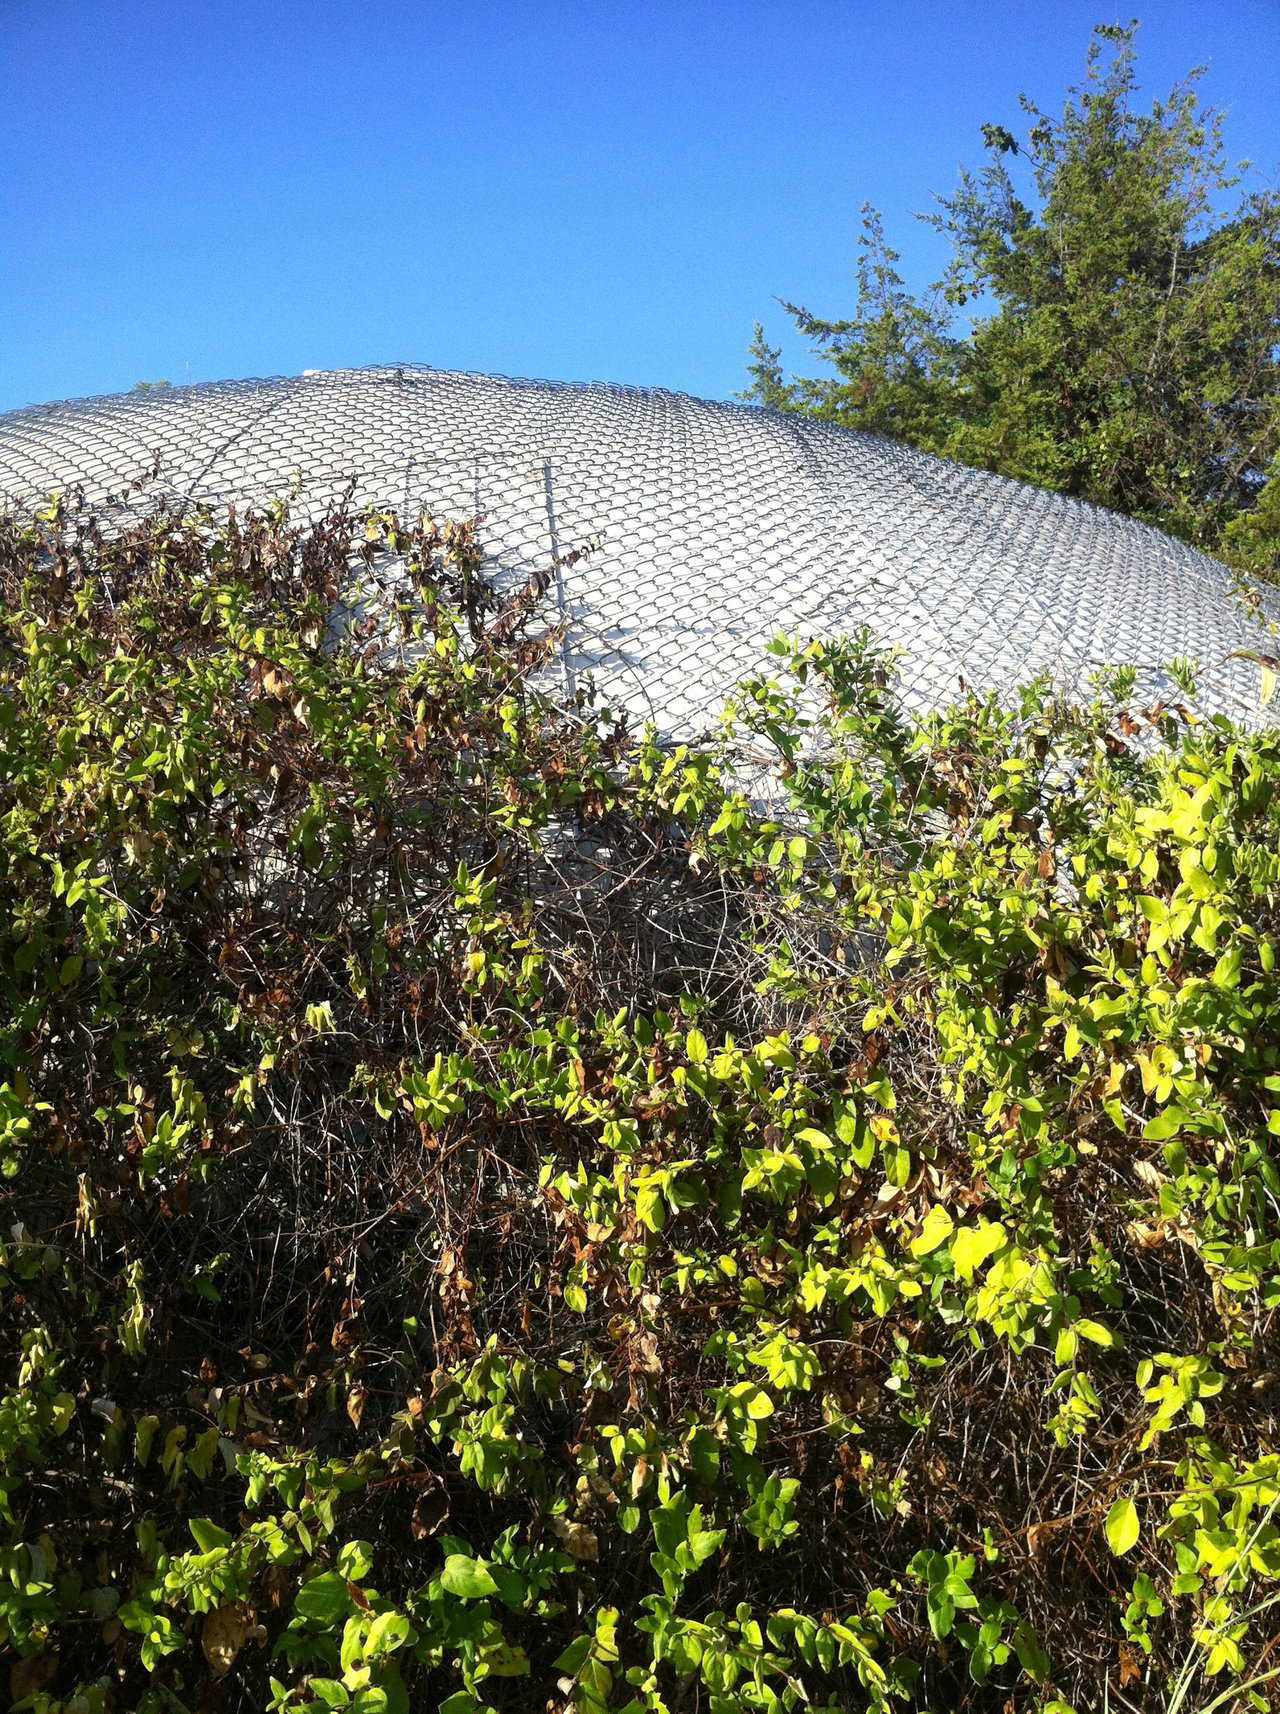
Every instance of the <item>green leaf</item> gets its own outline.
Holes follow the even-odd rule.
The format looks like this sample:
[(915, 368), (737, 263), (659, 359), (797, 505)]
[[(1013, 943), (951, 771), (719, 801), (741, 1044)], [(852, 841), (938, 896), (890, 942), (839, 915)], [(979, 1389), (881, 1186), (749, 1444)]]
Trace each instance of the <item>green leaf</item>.
[(693, 1533), (688, 1539), (689, 1550), (696, 1563), (700, 1565), (718, 1550), (725, 1536), (725, 1530), (704, 1530)]
[(1177, 1135), (1183, 1127), (1184, 1114), (1180, 1108), (1170, 1107), (1147, 1122), (1143, 1134), (1145, 1140), (1166, 1140)]
[(1031, 1626), (1025, 1620), (1019, 1622), (1013, 1633), (1013, 1644), (1023, 1670), (1036, 1682), (1042, 1682), (1048, 1678), (1051, 1664), (1048, 1656)]
[(1212, 977), (1213, 984), (1220, 988), (1230, 989), (1238, 986), (1243, 962), (1243, 950), (1237, 946), (1228, 949), (1216, 962)]
[(555, 1671), (572, 1676), (577, 1674), (590, 1653), (593, 1640), (592, 1635), (584, 1634), (574, 1639), (561, 1653), (552, 1664)]
[(442, 1575), (442, 1584), (446, 1591), (463, 1599), (477, 1599), (497, 1593), (497, 1584), (484, 1565), (479, 1561), (464, 1554), (454, 1553), (447, 1557)]
[(740, 1382), (733, 1389), (733, 1395), (741, 1404), (750, 1418), (754, 1420), (763, 1420), (774, 1413), (774, 1405), (772, 1399), (764, 1389), (749, 1382)]
[(406, 1615), (390, 1609), (378, 1614), (369, 1628), (363, 1644), (363, 1651), (366, 1661), (376, 1656), (390, 1654), (405, 1644), (413, 1632)]
[(1118, 1557), (1127, 1553), (1137, 1542), (1140, 1532), (1140, 1521), (1137, 1507), (1131, 1498), (1125, 1497), (1115, 1502), (1108, 1512), (1104, 1527), (1106, 1539), (1111, 1552)]
[(357, 1540), (346, 1543), (340, 1550), (337, 1561), (337, 1568), (345, 1578), (355, 1581), (359, 1581), (366, 1577), (372, 1568), (374, 1557), (374, 1548), (370, 1542)]
[(462, 1690), (448, 1697), (439, 1705), (438, 1714), (481, 1714), (484, 1705), (469, 1691)]
[(955, 1604), (950, 1595), (943, 1590), (930, 1592), (927, 1602), (927, 1609), (930, 1628), (934, 1636), (943, 1641), (950, 1633), (954, 1622), (955, 1612)]
[(336, 1680), (321, 1678), (314, 1678), (309, 1681), (307, 1688), (309, 1693), (320, 1700), (327, 1708), (344, 1709), (349, 1706), (350, 1698), (348, 1692), (342, 1683)]
[(635, 1207), (637, 1219), (651, 1232), (657, 1234), (666, 1223), (666, 1207), (659, 1189), (653, 1183), (643, 1183), (636, 1186)]
[(234, 1538), (227, 1532), (206, 1519), (190, 1519), (188, 1523), (189, 1530), (201, 1552), (207, 1553), (219, 1549), (229, 1549), (233, 1544)]
[(157, 1431), (160, 1425), (158, 1416), (151, 1414), (142, 1417), (138, 1422), (135, 1434), (135, 1455), (138, 1463), (143, 1466), (147, 1464)]
[(346, 1579), (336, 1572), (328, 1572), (303, 1584), (295, 1599), (295, 1614), (325, 1625), (332, 1625), (349, 1614), (353, 1606), (347, 1590)]

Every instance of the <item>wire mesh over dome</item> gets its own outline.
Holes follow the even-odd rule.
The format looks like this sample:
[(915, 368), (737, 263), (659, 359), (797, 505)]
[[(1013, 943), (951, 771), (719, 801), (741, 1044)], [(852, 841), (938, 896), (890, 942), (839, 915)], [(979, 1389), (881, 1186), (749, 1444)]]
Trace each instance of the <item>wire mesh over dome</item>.
[(0, 492), (21, 502), (79, 484), (92, 504), (105, 501), (159, 460), (158, 479), (127, 503), (139, 509), (162, 495), (218, 505), (262, 501), (296, 491), (296, 507), (314, 513), (356, 481), (357, 502), (482, 520), (481, 535), (495, 579), (512, 583), (591, 542), (594, 551), (562, 569), (553, 594), (569, 623), (562, 670), (570, 687), (588, 673), (608, 696), (671, 736), (690, 737), (711, 723), (736, 681), (761, 667), (765, 644), (779, 633), (827, 637), (863, 627), (903, 651), (902, 692), (917, 709), (946, 704), (966, 685), (1004, 691), (1044, 668), (1076, 686), (1100, 666), (1135, 664), (1152, 691), (1166, 688), (1160, 669), (1179, 656), (1199, 664), (1201, 710), (1259, 721), (1258, 668), (1236, 654), (1275, 647), (1234, 596), (1228, 570), (1193, 548), (1122, 516), (914, 451), (890, 440), (794, 416), (648, 389), (534, 382), (405, 366), (304, 373), (302, 377), (166, 388), (28, 408), (0, 416)]

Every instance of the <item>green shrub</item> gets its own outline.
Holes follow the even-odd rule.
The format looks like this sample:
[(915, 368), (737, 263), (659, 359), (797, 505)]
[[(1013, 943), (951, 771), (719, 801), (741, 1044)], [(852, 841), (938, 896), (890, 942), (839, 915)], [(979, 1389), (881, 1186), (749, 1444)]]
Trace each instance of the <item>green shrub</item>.
[[(303, 528), (283, 508), (229, 521), (164, 513), (112, 533), (72, 505), (0, 523), (0, 1298), (0, 1631), (14, 1702), (31, 1710), (569, 1710), (647, 1714), (1174, 1707), (1189, 1696), (1267, 1707), (1269, 1604), (1277, 1587), (1280, 1044), (1275, 1030), (1280, 740), (1140, 703), (1122, 674), (1080, 708), (1033, 684), (1006, 710), (974, 699), (924, 724), (900, 713), (890, 668), (864, 640), (778, 647), (777, 677), (741, 689), (724, 754), (663, 751), (586, 701), (560, 712), (540, 696), (539, 582), (497, 604), (472, 530), (341, 511)], [(741, 754), (765, 756), (788, 801), (763, 808), (738, 787)]]

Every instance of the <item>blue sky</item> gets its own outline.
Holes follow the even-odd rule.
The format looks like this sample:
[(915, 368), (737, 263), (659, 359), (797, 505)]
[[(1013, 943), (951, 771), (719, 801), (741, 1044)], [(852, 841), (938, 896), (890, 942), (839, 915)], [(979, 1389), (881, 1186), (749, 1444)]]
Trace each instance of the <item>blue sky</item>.
[[(1143, 86), (1161, 95), (1195, 63), (1207, 62), (1206, 96), (1225, 109), (1229, 150), (1256, 159), (1255, 183), (1280, 182), (1280, 0), (1132, 0), (1116, 14), (1096, 0), (825, 0), (540, 0), (540, 4), (423, 0), (204, 0), (0, 0), (0, 406), (127, 388), (140, 380), (190, 381), (397, 360), (553, 378), (625, 380), (723, 398), (741, 387), (753, 319), (784, 332), (777, 295), (832, 315), (848, 309), (859, 205), (879, 204), (915, 284), (931, 278), (941, 259), (937, 238), (910, 217), (979, 157), (982, 121), (1017, 123), (1019, 90), (1054, 108), (1081, 66), (1090, 26), (1139, 12)], [(804, 347), (791, 341), (787, 357), (803, 368)]]

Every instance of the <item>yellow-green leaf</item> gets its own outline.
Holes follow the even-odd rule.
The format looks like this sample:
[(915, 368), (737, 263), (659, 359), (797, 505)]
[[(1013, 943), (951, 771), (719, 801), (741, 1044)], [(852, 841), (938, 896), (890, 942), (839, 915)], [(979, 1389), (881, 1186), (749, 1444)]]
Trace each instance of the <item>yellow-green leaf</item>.
[(1109, 1510), (1104, 1526), (1107, 1543), (1112, 1553), (1118, 1557), (1128, 1552), (1137, 1542), (1140, 1532), (1140, 1522), (1137, 1508), (1133, 1500), (1126, 1497), (1115, 1502)]
[(1116, 1337), (1112, 1331), (1099, 1322), (1086, 1318), (1076, 1322), (1075, 1327), (1082, 1337), (1104, 1348), (1110, 1348), (1117, 1343)]
[(936, 1205), (929, 1209), (920, 1230), (910, 1243), (909, 1248), (912, 1254), (919, 1256), (935, 1251), (954, 1232), (954, 1222), (949, 1212), (943, 1207)]
[(972, 1280), (975, 1273), (1006, 1241), (1006, 1231), (1000, 1222), (984, 1223), (976, 1227), (964, 1227), (956, 1229), (951, 1247), (951, 1258), (956, 1275), (967, 1281)]

